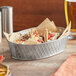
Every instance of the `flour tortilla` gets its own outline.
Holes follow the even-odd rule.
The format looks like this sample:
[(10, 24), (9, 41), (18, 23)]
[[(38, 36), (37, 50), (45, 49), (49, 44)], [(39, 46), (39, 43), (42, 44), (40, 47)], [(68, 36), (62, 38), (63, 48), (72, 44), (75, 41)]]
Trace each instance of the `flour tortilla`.
[(26, 40), (24, 44), (30, 45), (33, 44), (37, 44), (39, 43), (35, 40), (31, 38), (27, 40)]
[(6, 35), (7, 40), (12, 42), (16, 42), (17, 39), (18, 41), (21, 37), (21, 34), (17, 32), (18, 33), (14, 33), (10, 34), (4, 32), (5, 37)]
[(45, 29), (44, 35), (44, 39), (46, 43), (48, 40), (48, 29)]
[(32, 38), (34, 31), (33, 27), (30, 31), (30, 34), (31, 38)]
[(7, 39), (8, 41), (10, 37), (10, 36), (11, 35), (5, 32), (3, 32), (5, 36)]
[(48, 33), (50, 30), (52, 32), (56, 32), (57, 30), (57, 28), (54, 22), (49, 20), (47, 17), (40, 25), (36, 28), (39, 34), (40, 35), (44, 36), (45, 29), (48, 29)]
[(71, 26), (71, 21), (64, 31), (59, 38), (61, 38), (66, 35), (69, 35), (70, 34)]

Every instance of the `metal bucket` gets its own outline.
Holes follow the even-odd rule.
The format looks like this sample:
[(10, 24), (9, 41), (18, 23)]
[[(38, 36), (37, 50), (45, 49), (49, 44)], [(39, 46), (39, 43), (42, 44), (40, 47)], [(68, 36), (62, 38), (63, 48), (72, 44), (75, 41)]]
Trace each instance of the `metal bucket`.
[[(67, 39), (68, 41), (68, 36), (66, 36), (64, 37), (59, 39), (44, 43), (31, 45), (26, 45), (13, 43), (9, 41), (8, 42), (11, 54), (12, 58), (23, 60), (33, 60), (45, 58), (58, 54), (62, 52), (66, 49)], [(27, 29), (26, 31), (22, 31), (23, 33), (27, 32)]]

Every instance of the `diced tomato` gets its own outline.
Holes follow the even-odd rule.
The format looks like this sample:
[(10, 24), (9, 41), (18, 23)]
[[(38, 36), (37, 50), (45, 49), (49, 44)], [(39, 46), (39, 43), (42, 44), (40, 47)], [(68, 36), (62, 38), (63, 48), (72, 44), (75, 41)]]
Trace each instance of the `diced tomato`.
[(40, 34), (36, 33), (35, 36), (36, 37)]
[(0, 56), (0, 62), (1, 64), (4, 59), (4, 57), (2, 56)]
[(51, 34), (50, 37), (54, 37), (55, 35), (56, 34)]
[(48, 34), (48, 39), (50, 39), (56, 35), (54, 34)]
[(50, 39), (50, 35), (48, 33), (48, 39)]
[(4, 59), (4, 57), (2, 56), (0, 56), (0, 60)]
[(26, 40), (21, 40), (24, 41)]
[(36, 41), (41, 42), (41, 40), (39, 39)]

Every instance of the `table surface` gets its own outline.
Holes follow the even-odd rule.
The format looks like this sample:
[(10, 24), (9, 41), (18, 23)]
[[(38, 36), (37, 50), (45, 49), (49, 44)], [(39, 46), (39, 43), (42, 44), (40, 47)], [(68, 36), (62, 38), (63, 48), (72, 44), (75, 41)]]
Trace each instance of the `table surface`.
[(32, 61), (24, 61), (12, 59), (10, 55), (10, 51), (6, 40), (4, 38), (2, 43), (0, 43), (0, 55), (4, 55), (6, 59), (5, 59), (3, 63), (7, 65), (9, 65), (11, 72), (12, 76), (51, 76), (51, 74), (55, 72), (59, 67), (67, 58), (69, 56), (73, 54), (76, 54), (76, 40), (68, 40), (67, 45), (67, 47), (65, 51), (64, 52), (54, 56), (44, 59)]

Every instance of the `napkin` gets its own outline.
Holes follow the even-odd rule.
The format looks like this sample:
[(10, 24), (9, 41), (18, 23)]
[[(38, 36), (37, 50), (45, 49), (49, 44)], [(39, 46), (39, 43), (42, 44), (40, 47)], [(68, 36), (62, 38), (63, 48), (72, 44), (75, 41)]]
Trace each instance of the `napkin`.
[(73, 55), (67, 58), (67, 59), (60, 67), (52, 76), (76, 76), (76, 55)]

